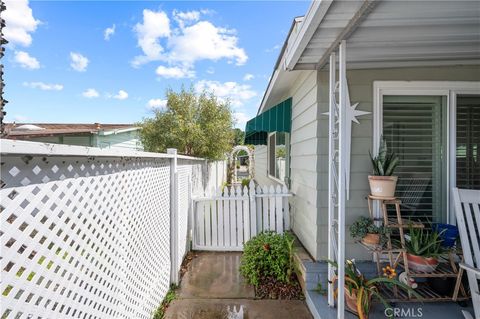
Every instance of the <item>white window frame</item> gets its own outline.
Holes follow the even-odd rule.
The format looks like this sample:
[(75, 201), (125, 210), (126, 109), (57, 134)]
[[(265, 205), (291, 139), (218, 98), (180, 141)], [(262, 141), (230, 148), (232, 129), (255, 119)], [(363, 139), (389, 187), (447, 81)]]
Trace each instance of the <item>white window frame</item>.
[[(476, 81), (378, 81), (374, 81), (373, 86), (373, 151), (377, 152), (380, 142), (380, 138), (383, 132), (383, 95), (434, 95), (438, 96), (442, 95), (447, 97), (447, 150), (448, 154), (447, 159), (447, 206), (449, 209), (447, 210), (446, 223), (455, 224), (455, 218), (451, 188), (456, 184), (456, 105), (457, 95), (468, 94), (480, 94), (480, 82)], [(375, 217), (380, 217), (380, 211), (377, 207), (375, 210)]]
[[(270, 149), (270, 136), (275, 135), (279, 132), (275, 131), (268, 134), (267, 139), (267, 176), (274, 181), (283, 185), (286, 185), (286, 182), (281, 180), (275, 176), (270, 174), (270, 162), (271, 158)], [(288, 144), (286, 140), (286, 158), (290, 156), (289, 148), (288, 150), (289, 142)], [(286, 164), (285, 170), (286, 169), (287, 170), (289, 169)], [(288, 173), (286, 170), (285, 175), (288, 176)], [(284, 133), (287, 134), (288, 138), (290, 138), (288, 133)], [(276, 159), (274, 162), (276, 166)], [(276, 135), (275, 137), (275, 142), (276, 140)], [(289, 163), (289, 161), (286, 162)], [(275, 149), (276, 151), (276, 146)]]

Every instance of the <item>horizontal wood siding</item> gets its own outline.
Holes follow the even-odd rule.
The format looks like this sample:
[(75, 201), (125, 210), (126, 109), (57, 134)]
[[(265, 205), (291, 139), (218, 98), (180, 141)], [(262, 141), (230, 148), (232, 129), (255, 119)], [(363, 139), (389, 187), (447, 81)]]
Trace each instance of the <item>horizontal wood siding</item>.
[[(373, 112), (373, 81), (379, 81), (480, 81), (480, 66), (416, 68), (404, 68), (357, 70), (349, 70), (347, 61), (347, 74), (351, 103), (360, 103), (357, 109), (364, 111)], [(347, 202), (346, 223), (350, 224), (360, 216), (368, 216), (368, 211), (366, 197), (369, 192), (367, 176), (371, 171), (368, 153), (372, 149), (373, 139), (373, 113), (359, 117), (360, 124), (352, 124), (352, 136), (350, 198)], [(321, 116), (319, 123), (319, 143), (318, 156), (319, 172), (317, 176), (319, 181), (319, 219), (318, 223), (319, 249), (318, 255), (323, 259), (327, 256), (328, 243), (327, 239), (328, 205), (328, 116)], [(328, 72), (321, 71), (319, 75), (319, 113), (328, 112)], [(347, 230), (347, 244), (346, 257), (371, 260), (371, 255), (358, 245), (354, 244)]]
[[(292, 219), (292, 229), (310, 254), (316, 258), (318, 257), (317, 224), (318, 199), (319, 195), (318, 188), (318, 166), (319, 158), (317, 150), (318, 142), (318, 131), (317, 84), (317, 71), (294, 71), (298, 72), (298, 76), (290, 90), (285, 91), (279, 102), (292, 96), (292, 124), (290, 138), (290, 179), (291, 183), (290, 190), (294, 195), (290, 200)], [(255, 180), (262, 185), (277, 185), (276, 181), (268, 177), (267, 170), (267, 146), (256, 146), (255, 151)]]

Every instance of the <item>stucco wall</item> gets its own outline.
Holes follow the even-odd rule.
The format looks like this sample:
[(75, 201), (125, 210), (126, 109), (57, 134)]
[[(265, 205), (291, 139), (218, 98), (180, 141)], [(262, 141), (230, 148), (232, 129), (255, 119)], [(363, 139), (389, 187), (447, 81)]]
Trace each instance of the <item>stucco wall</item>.
[[(351, 103), (360, 103), (357, 109), (364, 111), (373, 112), (373, 82), (378, 81), (404, 81), (408, 80), (417, 81), (480, 81), (480, 66), (461, 66), (457, 67), (405, 68), (388, 69), (354, 70), (347, 70), (347, 74)], [(353, 124), (352, 131), (350, 200), (347, 202), (346, 223), (350, 224), (359, 216), (368, 214), (366, 197), (369, 192), (367, 176), (371, 171), (371, 166), (367, 150), (372, 150), (373, 140), (373, 113), (358, 118), (361, 124)], [(328, 209), (328, 117), (321, 115), (319, 129), (319, 146), (318, 150), (319, 162), (319, 189), (320, 193), (319, 204), (318, 236), (320, 243), (318, 247), (318, 256), (326, 256), (328, 247), (327, 235)], [(320, 113), (328, 112), (328, 72), (319, 72), (318, 76), (319, 86), (319, 105)], [(348, 258), (370, 259), (371, 257), (363, 248), (353, 242), (347, 231), (346, 251)]]

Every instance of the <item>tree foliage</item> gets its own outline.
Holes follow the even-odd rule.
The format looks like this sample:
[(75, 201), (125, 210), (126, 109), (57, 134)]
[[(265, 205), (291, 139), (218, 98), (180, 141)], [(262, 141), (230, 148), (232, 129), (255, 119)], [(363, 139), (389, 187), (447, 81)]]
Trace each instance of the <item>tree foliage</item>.
[(234, 143), (233, 141), (234, 146), (237, 145), (243, 145), (244, 143), (245, 136), (245, 132), (238, 128), (235, 128), (234, 131)]
[(228, 102), (219, 101), (212, 93), (203, 92), (197, 95), (191, 87), (188, 91), (183, 87), (180, 92), (167, 91), (167, 107), (163, 110), (155, 111), (155, 117), (144, 119), (141, 124), (141, 139), (145, 150), (153, 152), (165, 152), (167, 148), (176, 148), (178, 152), (186, 155), (206, 158), (214, 160), (223, 158), (225, 154), (230, 151), (233, 140), (233, 121), (232, 112)]

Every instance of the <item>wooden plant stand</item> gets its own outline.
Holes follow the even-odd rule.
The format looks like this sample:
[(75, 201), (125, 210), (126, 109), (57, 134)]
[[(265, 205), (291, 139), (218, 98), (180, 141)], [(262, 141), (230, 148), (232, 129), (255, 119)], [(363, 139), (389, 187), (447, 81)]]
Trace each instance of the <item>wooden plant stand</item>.
[[(375, 220), (373, 213), (373, 203), (378, 200), (383, 216), (383, 220), (376, 220), (376, 222), (382, 222), (384, 227), (389, 229), (386, 244), (381, 246), (370, 246), (359, 242), (362, 246), (374, 254), (377, 267), (377, 272), (379, 276), (383, 276), (382, 267), (388, 265), (394, 269), (401, 269), (406, 272), (407, 278), (430, 278), (434, 277), (441, 278), (456, 278), (455, 288), (452, 295), (441, 295), (433, 290), (425, 283), (418, 283), (418, 287), (414, 290), (423, 298), (419, 299), (407, 292), (394, 286), (393, 288), (385, 286), (381, 287), (381, 292), (387, 300), (392, 302), (419, 301), (425, 302), (444, 301), (462, 301), (470, 298), (467, 293), (461, 281), (461, 275), (455, 262), (454, 256), (457, 255), (463, 260), (462, 252), (453, 249), (449, 252), (448, 257), (440, 258), (438, 267), (432, 273), (420, 272), (416, 272), (409, 269), (408, 262), (406, 255), (404, 231), (408, 227), (420, 228), (424, 228), (424, 223), (410, 221), (402, 218), (400, 209), (401, 201), (395, 197), (387, 198), (368, 195), (368, 204), (370, 217)], [(387, 205), (395, 205), (396, 217), (388, 217)], [(397, 230), (399, 238), (399, 243), (392, 243), (391, 232)], [(385, 255), (387, 259), (385, 263), (384, 258)]]

